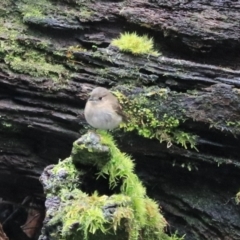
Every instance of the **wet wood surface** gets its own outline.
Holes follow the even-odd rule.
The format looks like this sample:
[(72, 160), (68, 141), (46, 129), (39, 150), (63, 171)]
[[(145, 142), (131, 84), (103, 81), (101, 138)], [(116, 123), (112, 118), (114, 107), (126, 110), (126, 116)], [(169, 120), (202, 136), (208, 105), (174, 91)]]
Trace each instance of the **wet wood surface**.
[[(114, 88), (129, 85), (140, 89), (154, 86), (168, 89), (168, 98), (158, 105), (159, 112), (168, 111), (169, 115), (176, 109), (184, 109), (185, 122), (181, 124), (182, 128), (198, 136), (198, 152), (193, 149), (185, 149), (177, 145), (167, 148), (166, 143), (142, 138), (133, 133), (115, 134), (121, 149), (134, 157), (138, 174), (144, 181), (148, 188), (149, 194), (158, 201), (169, 224), (169, 231), (186, 235), (185, 240), (204, 239), (240, 239), (240, 221), (239, 208), (236, 204), (234, 198), (240, 187), (239, 177), (240, 96), (240, 65), (239, 46), (240, 24), (240, 1), (176, 1), (145, 0), (119, 1), (63, 1), (43, 0), (33, 4), (28, 1), (15, 1), (5, 0), (0, 5), (0, 9), (3, 13), (1, 18), (0, 45), (1, 60), (0, 65), (0, 175), (2, 198), (19, 201), (27, 195), (35, 194), (44, 196), (38, 179), (44, 167), (70, 155), (72, 142), (87, 131), (83, 111), (88, 94), (95, 86)], [(140, 35), (145, 34), (153, 38), (156, 50), (161, 51), (161, 56), (135, 56), (129, 53), (122, 53), (116, 48), (110, 45), (111, 40), (124, 32), (136, 32)]]

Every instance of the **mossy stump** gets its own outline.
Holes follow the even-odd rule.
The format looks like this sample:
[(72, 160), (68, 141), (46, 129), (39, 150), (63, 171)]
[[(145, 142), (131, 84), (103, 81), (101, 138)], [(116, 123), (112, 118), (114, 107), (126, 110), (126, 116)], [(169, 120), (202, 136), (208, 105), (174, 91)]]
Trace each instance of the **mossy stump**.
[[(134, 162), (125, 154), (121, 153), (115, 144), (111, 135), (106, 132), (98, 131), (98, 133), (90, 132), (84, 135), (74, 143), (71, 156), (55, 165), (47, 167), (40, 178), (47, 196), (46, 204), (47, 210), (45, 222), (40, 240), (44, 240), (47, 235), (49, 239), (66, 239), (73, 240), (77, 239), (132, 240), (137, 240), (141, 239), (148, 240), (177, 239), (175, 235), (173, 239), (164, 233), (166, 222), (162, 215), (160, 214), (158, 204), (151, 199), (147, 197), (145, 188), (134, 172)], [(85, 167), (97, 169), (93, 175), (95, 180), (102, 178), (108, 179), (108, 189), (113, 192), (99, 195), (97, 184), (94, 193), (88, 193), (83, 191), (84, 179), (90, 173)]]

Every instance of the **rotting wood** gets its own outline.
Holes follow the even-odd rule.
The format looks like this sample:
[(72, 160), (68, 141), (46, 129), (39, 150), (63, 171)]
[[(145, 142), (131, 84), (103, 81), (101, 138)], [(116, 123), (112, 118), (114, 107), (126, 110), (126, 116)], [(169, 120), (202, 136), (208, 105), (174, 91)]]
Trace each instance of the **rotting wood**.
[[(147, 185), (152, 197), (158, 200), (169, 223), (170, 231), (178, 230), (180, 234), (186, 233), (186, 240), (198, 238), (205, 239), (240, 239), (239, 227), (240, 219), (234, 197), (239, 188), (239, 91), (240, 79), (238, 49), (239, 51), (239, 3), (231, 1), (157, 1), (84, 1), (45, 1), (47, 8), (41, 8), (42, 13), (34, 17), (34, 12), (20, 6), (21, 1), (6, 0), (0, 3), (2, 29), (0, 33), (1, 49), (0, 82), (0, 117), (1, 128), (0, 175), (2, 198), (19, 201), (30, 193), (43, 194), (38, 178), (44, 167), (68, 156), (73, 141), (86, 131), (83, 110), (88, 93), (96, 85), (121, 89), (121, 85), (130, 84), (140, 89), (144, 87), (155, 86), (168, 89), (169, 96), (159, 108), (170, 113), (177, 107), (185, 108), (184, 116), (187, 120), (180, 127), (198, 135), (198, 152), (175, 145), (169, 148), (155, 140), (144, 139), (132, 134), (117, 133), (116, 137), (123, 151), (133, 155), (136, 160), (139, 175)], [(123, 31), (133, 31), (153, 37), (156, 46), (162, 53), (160, 57), (146, 56), (136, 56), (122, 53), (108, 44)], [(33, 55), (37, 52), (46, 63), (63, 66), (52, 74), (41, 72), (36, 76), (26, 74), (22, 68), (18, 69), (17, 62), (12, 57), (21, 57), (21, 63), (36, 64), (38, 59), (32, 62), (29, 58), (30, 50)], [(41, 1), (37, 1), (36, 5), (41, 7)]]

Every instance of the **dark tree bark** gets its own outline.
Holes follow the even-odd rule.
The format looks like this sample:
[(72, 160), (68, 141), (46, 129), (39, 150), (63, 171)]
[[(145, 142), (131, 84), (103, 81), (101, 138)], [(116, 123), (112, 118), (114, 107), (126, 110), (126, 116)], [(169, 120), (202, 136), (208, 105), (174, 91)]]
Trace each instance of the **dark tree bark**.
[[(178, 116), (181, 108), (181, 115), (186, 121), (181, 123), (180, 128), (199, 136), (197, 142), (198, 152), (193, 149), (187, 149), (175, 144), (169, 148), (157, 140), (143, 138), (134, 133), (115, 134), (121, 149), (131, 155), (136, 160), (137, 172), (146, 185), (150, 196), (158, 200), (168, 222), (170, 232), (177, 230), (181, 234), (186, 234), (185, 240), (204, 239), (215, 239), (236, 240), (240, 238), (240, 214), (234, 198), (240, 187), (239, 177), (240, 173), (239, 149), (240, 119), (240, 74), (239, 67), (240, 3), (236, 1), (163, 1), (115, 1), (41, 0), (37, 1), (23, 0), (5, 0), (0, 3), (1, 18), (0, 47), (0, 172), (0, 190), (2, 199), (20, 202), (26, 195), (35, 195), (44, 197), (38, 178), (45, 167), (69, 156), (73, 141), (86, 132), (83, 111), (88, 93), (96, 86), (123, 89), (125, 85), (140, 89), (153, 86), (167, 89), (168, 97), (162, 103), (157, 105), (159, 113)], [(138, 56), (121, 52), (110, 44), (111, 40), (126, 31), (147, 34), (154, 39), (156, 51), (162, 52), (160, 56)]]

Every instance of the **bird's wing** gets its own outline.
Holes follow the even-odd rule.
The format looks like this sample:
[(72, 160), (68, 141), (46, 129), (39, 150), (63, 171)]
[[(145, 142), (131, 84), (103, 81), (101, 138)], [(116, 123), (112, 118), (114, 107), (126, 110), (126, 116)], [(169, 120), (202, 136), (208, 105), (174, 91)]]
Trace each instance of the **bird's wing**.
[(116, 113), (122, 117), (123, 121), (123, 122), (127, 122), (128, 119), (126, 114), (123, 112), (122, 107), (118, 102), (117, 103), (113, 105), (113, 108)]
[(108, 99), (111, 103), (113, 109), (116, 113), (122, 117), (123, 122), (127, 122), (128, 118), (126, 114), (123, 112), (122, 107), (119, 103), (118, 99), (112, 94), (111, 94), (107, 97), (110, 99)]

